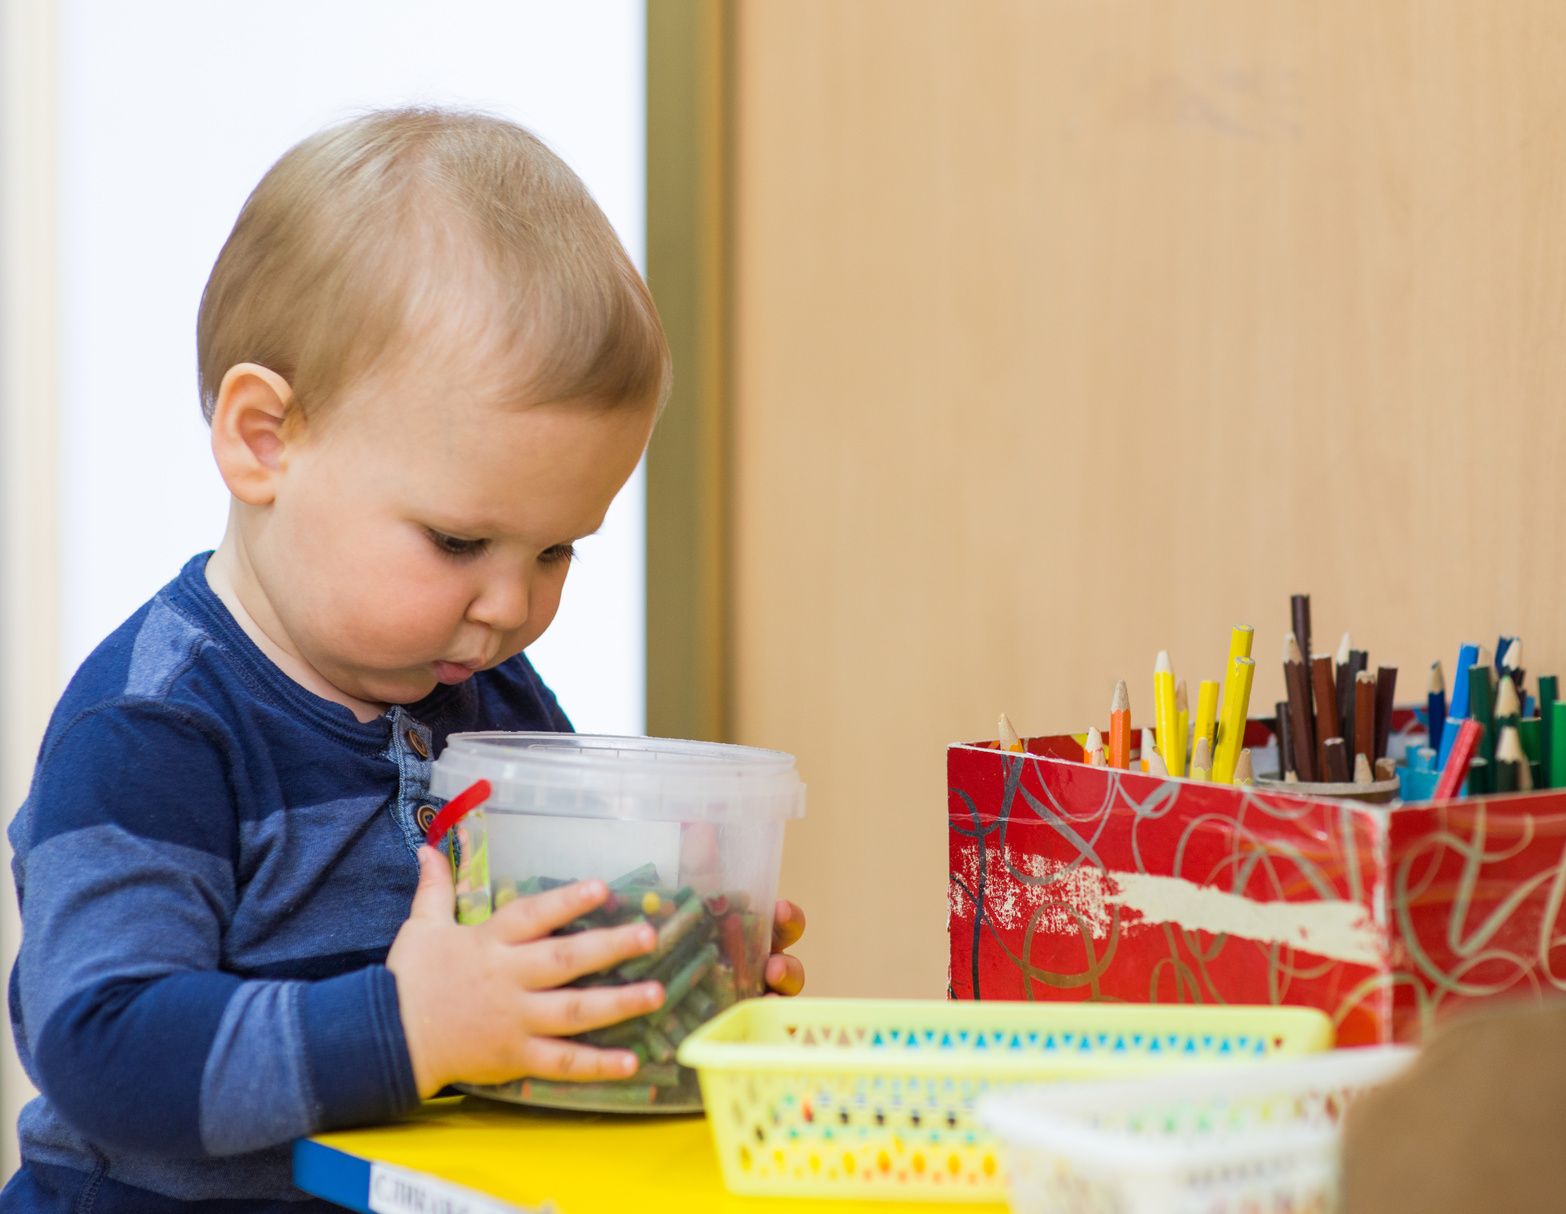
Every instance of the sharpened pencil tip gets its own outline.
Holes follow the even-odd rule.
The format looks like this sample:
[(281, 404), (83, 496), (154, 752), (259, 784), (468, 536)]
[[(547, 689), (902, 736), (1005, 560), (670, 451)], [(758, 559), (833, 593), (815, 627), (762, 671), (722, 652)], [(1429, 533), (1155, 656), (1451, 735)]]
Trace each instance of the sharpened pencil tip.
[(1523, 761), (1525, 757), (1520, 738), (1519, 732), (1514, 726), (1507, 726), (1502, 730), (1497, 744), (1496, 755), (1497, 760), (1503, 762)]
[(1503, 669), (1510, 670), (1516, 670), (1521, 669), (1523, 664), (1522, 658), (1523, 652), (1521, 638), (1514, 638), (1507, 647), (1502, 662)]
[(1377, 681), (1377, 676), (1374, 672), (1366, 671), (1361, 671), (1356, 674), (1355, 679), (1356, 683), (1368, 683), (1374, 685)]
[(1162, 673), (1172, 673), (1172, 666), (1168, 651), (1164, 650), (1159, 650), (1155, 664), (1155, 674)]
[(1304, 659), (1295, 633), (1291, 631), (1286, 633), (1284, 659), (1285, 663), (1294, 662), (1303, 663)]
[(1515, 717), (1521, 715), (1521, 706), (1515, 683), (1510, 677), (1501, 679), (1494, 711), (1497, 718)]
[(1374, 782), (1374, 776), (1368, 756), (1362, 752), (1356, 755), (1354, 774), (1354, 783), (1359, 784), (1366, 784)]
[(1160, 776), (1169, 776), (1169, 771), (1163, 757), (1154, 750), (1148, 760), (1149, 765), (1148, 774)]
[(1345, 632), (1341, 638), (1335, 660), (1338, 665), (1345, 665), (1351, 660), (1352, 648), (1352, 642), (1350, 632)]
[(1236, 785), (1254, 785), (1254, 773), (1252, 757), (1249, 748), (1243, 748), (1240, 753), (1235, 766), (1232, 782)]
[(1020, 737), (1007, 716), (1003, 711), (998, 720), (999, 739), (1003, 749), (1009, 750), (1020, 743)]
[(1112, 698), (1110, 709), (1111, 714), (1129, 710), (1129, 699), (1127, 685), (1125, 680), (1118, 680)]
[(1446, 689), (1442, 662), (1438, 660), (1432, 664), (1428, 690), (1430, 694), (1444, 693)]
[(1084, 749), (1089, 752), (1104, 749), (1104, 744), (1103, 739), (1099, 730), (1095, 727), (1090, 727), (1087, 733)]

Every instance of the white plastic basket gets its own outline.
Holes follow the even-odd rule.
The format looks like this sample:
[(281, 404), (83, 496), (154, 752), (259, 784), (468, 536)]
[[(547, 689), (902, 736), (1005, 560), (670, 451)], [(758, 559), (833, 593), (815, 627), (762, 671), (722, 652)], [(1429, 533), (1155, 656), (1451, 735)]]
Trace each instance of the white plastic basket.
[(1405, 1046), (1337, 1050), (1295, 1060), (1192, 1074), (1060, 1085), (993, 1096), (980, 1103), (979, 1114), (1007, 1146), (1011, 1180), (1010, 1203), (1016, 1214), (1325, 1214), (1337, 1208), (1338, 1142), (1343, 1111), (1359, 1094), (1388, 1080), (1407, 1064), (1415, 1052)]

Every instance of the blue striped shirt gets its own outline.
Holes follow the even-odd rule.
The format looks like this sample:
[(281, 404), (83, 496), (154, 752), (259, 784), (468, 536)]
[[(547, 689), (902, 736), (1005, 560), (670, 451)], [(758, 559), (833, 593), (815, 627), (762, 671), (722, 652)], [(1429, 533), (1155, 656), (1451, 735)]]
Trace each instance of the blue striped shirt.
[(0, 1196), (0, 1209), (121, 1211), (299, 1209), (287, 1144), (299, 1135), (396, 1116), (418, 1101), (392, 977), (383, 963), (416, 889), (420, 818), (428, 819), (430, 763), (450, 733), (481, 728), (569, 730), (571, 725), (523, 655), (367, 723), (293, 682), (259, 651), (207, 585), (202, 554), (105, 641), (82, 665), (52, 715), (27, 799), (9, 829), (25, 934), (10, 982), (10, 1016), (22, 1063), (41, 1092), (19, 1118), (23, 1168)]

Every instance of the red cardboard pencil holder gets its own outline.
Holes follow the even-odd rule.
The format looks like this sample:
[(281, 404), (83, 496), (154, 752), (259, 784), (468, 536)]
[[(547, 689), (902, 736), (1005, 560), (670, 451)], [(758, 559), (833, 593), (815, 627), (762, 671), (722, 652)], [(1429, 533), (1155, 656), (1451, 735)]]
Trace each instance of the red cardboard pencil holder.
[[(1319, 1007), (1335, 1020), (1340, 1045), (1413, 1041), (1453, 1006), (1494, 997), (1541, 997), (1566, 988), (1566, 789), (1386, 807), (1148, 775), (1084, 764), (1079, 739), (1061, 735), (1026, 739), (1026, 753), (1004, 752), (992, 741), (948, 748), (950, 997), (954, 999), (1109, 1000), (1149, 1003), (1295, 1004)], [(1274, 742), (1269, 723), (1247, 723), (1246, 744), (1256, 750)], [(1404, 708), (1393, 727), (1408, 729), (1413, 714)]]

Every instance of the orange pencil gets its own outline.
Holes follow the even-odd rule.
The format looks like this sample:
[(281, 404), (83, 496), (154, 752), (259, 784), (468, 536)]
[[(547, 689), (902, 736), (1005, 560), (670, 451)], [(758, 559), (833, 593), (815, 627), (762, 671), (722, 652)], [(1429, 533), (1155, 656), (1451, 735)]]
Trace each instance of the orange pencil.
[(1127, 686), (1125, 680), (1119, 680), (1115, 688), (1110, 709), (1111, 718), (1108, 745), (1108, 763), (1110, 767), (1126, 770), (1130, 768), (1132, 729)]
[(1026, 746), (1012, 725), (1004, 711), (999, 718), (998, 726), (1000, 749), (1010, 752), (1025, 752)]
[(1087, 734), (1084, 747), (1084, 761), (1089, 765), (1103, 767), (1108, 765), (1102, 736), (1096, 727), (1090, 727)]

